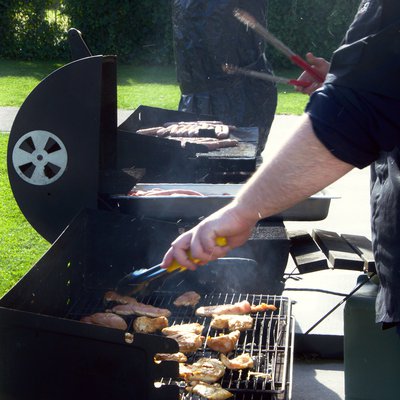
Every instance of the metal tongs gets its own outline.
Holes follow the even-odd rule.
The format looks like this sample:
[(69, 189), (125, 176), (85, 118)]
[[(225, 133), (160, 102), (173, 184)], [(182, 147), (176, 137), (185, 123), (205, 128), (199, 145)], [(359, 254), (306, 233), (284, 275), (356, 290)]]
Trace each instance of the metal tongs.
[[(150, 268), (145, 268), (134, 270), (121, 279), (118, 283), (115, 290), (122, 295), (131, 295), (142, 291), (153, 281), (160, 278), (184, 271), (187, 269), (181, 266), (175, 259), (168, 268), (162, 268), (160, 263)], [(213, 263), (221, 266), (228, 265), (232, 265), (233, 261), (236, 265), (244, 263), (247, 267), (251, 264), (257, 264), (255, 260), (237, 257), (224, 257), (210, 262), (209, 264)], [(215, 240), (217, 245), (223, 247), (227, 244), (226, 238), (219, 237)], [(195, 259), (191, 258), (190, 254), (188, 253), (189, 258), (195, 263), (199, 262)]]
[(260, 72), (238, 67), (230, 64), (224, 64), (222, 67), (223, 71), (229, 74), (240, 74), (256, 78), (274, 82), (279, 83), (287, 84), (296, 86), (307, 87), (311, 84), (310, 82), (276, 76), (271, 74)]
[[(262, 37), (265, 41), (273, 46), (284, 55), (293, 63), (307, 72), (315, 79), (319, 82), (322, 82), (326, 79), (308, 63), (278, 39), (265, 28), (249, 13), (238, 8), (236, 8), (232, 14), (241, 22), (252, 29)], [(265, 73), (250, 70), (228, 64), (224, 64), (222, 68), (226, 73), (235, 74), (236, 73), (270, 81), (304, 87), (308, 87), (311, 83), (311, 82), (302, 81), (280, 77)]]

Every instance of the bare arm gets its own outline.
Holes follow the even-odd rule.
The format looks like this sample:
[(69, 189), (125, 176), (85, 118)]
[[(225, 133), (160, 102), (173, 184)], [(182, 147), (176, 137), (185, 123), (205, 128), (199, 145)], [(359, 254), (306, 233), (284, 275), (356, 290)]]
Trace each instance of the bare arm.
[[(315, 136), (309, 116), (304, 115), (302, 122), (275, 156), (265, 162), (247, 183), (232, 203), (208, 217), (198, 225), (175, 240), (163, 259), (163, 267), (168, 266), (174, 258), (180, 263), (190, 269), (195, 269), (196, 265), (189, 260), (186, 253), (189, 249), (193, 257), (204, 263), (213, 259), (223, 256), (232, 248), (238, 247), (247, 241), (254, 225), (261, 219), (278, 213), (305, 199), (338, 179), (351, 170), (353, 166), (334, 157)], [(228, 246), (222, 247), (217, 247), (214, 242), (218, 236), (226, 237), (228, 241)]]
[(244, 218), (255, 221), (273, 215), (286, 209), (324, 188), (351, 170), (353, 166), (342, 161), (333, 156), (329, 150), (318, 140), (313, 131), (310, 119), (305, 115), (302, 119), (302, 123), (274, 157), (266, 161), (248, 182), (235, 200), (238, 211)]

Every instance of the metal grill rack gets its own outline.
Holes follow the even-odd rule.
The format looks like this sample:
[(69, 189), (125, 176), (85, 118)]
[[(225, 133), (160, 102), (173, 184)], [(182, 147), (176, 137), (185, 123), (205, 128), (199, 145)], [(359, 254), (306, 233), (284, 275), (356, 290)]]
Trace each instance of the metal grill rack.
[[(291, 375), (293, 359), (293, 349), (294, 331), (291, 304), (288, 298), (275, 295), (238, 294), (214, 292), (202, 295), (201, 302), (195, 307), (222, 304), (231, 304), (245, 300), (253, 304), (267, 303), (275, 305), (278, 310), (253, 313), (254, 325), (252, 329), (242, 332), (236, 349), (230, 356), (235, 357), (243, 353), (250, 353), (256, 366), (251, 370), (227, 370), (221, 382), (222, 387), (233, 393), (235, 399), (258, 399), (262, 400), (273, 399), (289, 400), (291, 396)], [(168, 318), (170, 326), (185, 323), (197, 322), (205, 326), (203, 336), (212, 337), (227, 332), (210, 328), (210, 317), (200, 317), (196, 316), (192, 307), (177, 307), (173, 305), (173, 300), (177, 297), (177, 293), (159, 291), (144, 297), (136, 297), (139, 302), (169, 309), (173, 314)], [(65, 318), (78, 319), (86, 315), (105, 311), (110, 305), (104, 303), (102, 296), (98, 296), (96, 300), (87, 301), (83, 299), (71, 306)], [(216, 358), (219, 354), (204, 346), (188, 356), (188, 363), (191, 364), (201, 358)], [(171, 379), (159, 381), (160, 385), (171, 385), (175, 384), (182, 388), (182, 398), (186, 400), (197, 399), (195, 395), (185, 393), (182, 381)], [(128, 331), (132, 332), (132, 324), (135, 318), (134, 316), (125, 317), (128, 327)]]

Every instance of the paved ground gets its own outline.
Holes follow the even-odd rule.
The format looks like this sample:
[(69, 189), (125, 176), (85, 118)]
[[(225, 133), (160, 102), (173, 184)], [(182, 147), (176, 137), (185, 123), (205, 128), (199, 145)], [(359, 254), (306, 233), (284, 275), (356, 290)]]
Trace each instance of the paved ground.
[[(362, 171), (355, 170), (329, 187), (331, 193), (341, 198), (332, 200), (328, 217), (324, 221), (310, 222), (289, 222), (285, 223), (288, 230), (301, 229), (306, 229), (310, 231), (315, 228), (330, 230), (340, 233), (348, 233), (362, 235), (370, 238), (369, 221), (369, 193), (369, 172), (367, 169)], [(339, 360), (296, 360), (294, 366), (293, 389), (293, 400), (315, 400), (319, 399), (330, 400), (344, 400), (344, 369), (343, 362)], [(292, 116), (277, 116), (273, 124), (264, 157), (266, 157), (277, 148), (290, 130), (298, 122), (298, 117)], [(10, 107), (0, 108), (0, 132), (9, 131), (18, 109)], [(120, 124), (131, 112), (120, 109), (118, 118)], [(316, 281), (312, 283), (318, 285), (323, 279), (326, 283), (326, 277), (317, 276)], [(346, 277), (346, 287), (353, 284), (352, 277)], [(342, 309), (338, 313), (333, 321), (337, 325), (336, 321), (340, 321)]]

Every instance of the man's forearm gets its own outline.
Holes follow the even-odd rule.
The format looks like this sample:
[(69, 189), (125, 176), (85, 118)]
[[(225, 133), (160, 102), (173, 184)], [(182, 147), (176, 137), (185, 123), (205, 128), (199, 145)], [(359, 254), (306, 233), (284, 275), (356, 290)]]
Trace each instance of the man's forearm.
[(270, 216), (285, 210), (324, 188), (344, 175), (351, 170), (353, 166), (335, 158), (327, 148), (318, 140), (313, 131), (311, 121), (307, 115), (303, 117), (303, 122), (275, 156), (268, 160), (265, 160), (263, 164), (241, 191), (235, 200), (239, 211), (246, 219), (256, 220)]

